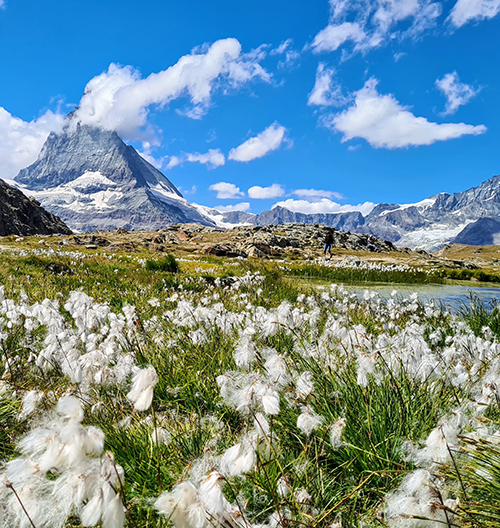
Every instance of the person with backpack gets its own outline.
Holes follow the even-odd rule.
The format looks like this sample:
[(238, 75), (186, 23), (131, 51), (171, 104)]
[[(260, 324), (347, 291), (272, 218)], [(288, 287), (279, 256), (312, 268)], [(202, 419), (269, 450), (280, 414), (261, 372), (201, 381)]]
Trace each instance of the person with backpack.
[(323, 254), (325, 258), (328, 251), (329, 253), (330, 259), (332, 254), (331, 250), (331, 247), (333, 243), (333, 235), (331, 231), (332, 230), (327, 229), (326, 231), (324, 243), (324, 250)]
[(375, 252), (379, 251), (377, 249), (377, 248), (374, 243), (375, 241), (373, 235), (370, 235), (367, 242), (367, 247), (370, 251)]

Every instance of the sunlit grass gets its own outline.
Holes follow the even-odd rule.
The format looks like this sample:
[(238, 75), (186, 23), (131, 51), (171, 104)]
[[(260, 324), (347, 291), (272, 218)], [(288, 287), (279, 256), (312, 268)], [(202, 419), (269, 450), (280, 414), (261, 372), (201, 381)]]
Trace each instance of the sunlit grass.
[[(347, 329), (355, 328), (360, 339), (394, 334), (413, 324), (425, 326), (425, 339), (438, 356), (455, 330), (453, 318), (442, 311), (433, 310), (427, 315), (422, 304), (408, 302), (392, 319), (380, 317), (386, 301), (368, 302), (351, 299), (346, 302), (339, 290), (332, 290), (331, 299), (296, 277), (311, 277), (333, 282), (361, 281), (415, 282), (431, 280), (422, 272), (396, 271), (359, 270), (339, 269), (311, 265), (282, 269), (274, 263), (229, 261), (214, 258), (188, 261), (167, 259), (148, 265), (144, 255), (98, 255), (87, 257), (1, 254), (0, 279), (8, 298), (29, 303), (49, 299), (58, 301), (69, 325), (75, 323), (62, 306), (71, 291), (81, 290), (118, 313), (128, 304), (136, 307), (135, 333), (128, 337), (123, 349), (131, 353), (139, 367), (153, 366), (159, 375), (151, 411), (135, 412), (122, 385), (96, 386), (81, 396), (88, 405), (84, 424), (97, 426), (105, 433), (106, 445), (125, 472), (123, 496), (130, 526), (159, 527), (168, 524), (155, 513), (151, 500), (183, 479), (197, 462), (211, 460), (239, 441), (250, 429), (254, 416), (246, 418), (222, 399), (216, 377), (237, 369), (233, 355), (240, 331), (224, 331), (212, 322), (173, 323), (165, 314), (187, 295), (199, 307), (218, 304), (238, 315), (253, 306), (272, 310), (285, 301), (294, 307), (307, 295), (300, 308), (320, 311), (315, 326), (290, 329), (282, 322), (272, 336), (257, 332), (253, 338), (259, 350), (252, 368), (265, 372), (265, 358), (260, 352), (269, 347), (285, 357), (291, 385), (280, 394), (280, 413), (269, 418), (270, 435), (261, 442), (253, 470), (225, 481), (224, 490), (230, 501), (239, 503), (249, 521), (265, 523), (271, 513), (287, 510), (289, 517), (281, 526), (325, 527), (341, 521), (342, 527), (381, 526), (380, 514), (385, 497), (415, 466), (407, 451), (407, 442), (421, 444), (443, 416), (471, 398), (469, 383), (457, 386), (431, 377), (413, 379), (404, 363), (390, 368), (374, 344), (373, 353), (383, 367), (379, 378), (369, 375), (367, 385), (359, 384), (356, 360), (345, 340), (331, 336), (324, 342), (319, 342), (331, 315), (341, 318)], [(2, 380), (13, 388), (17, 397), (0, 398), (0, 459), (8, 460), (14, 456), (16, 439), (30, 426), (29, 420), (17, 420), (21, 395), (31, 389), (43, 390), (46, 395), (40, 411), (52, 409), (60, 396), (69, 391), (79, 396), (78, 384), (71, 384), (57, 368), (47, 373), (36, 367), (30, 355), (44, 338), (44, 328), (26, 332), (21, 322), (3, 330), (0, 353), (4, 371)], [(465, 484), (456, 488), (456, 495), (464, 494), (461, 514), (467, 527), (479, 520), (488, 528), (498, 522), (497, 446), (473, 443), (456, 458), (461, 467), (446, 469), (449, 478)], [(459, 316), (476, 335), (483, 335), (485, 325), (497, 336), (500, 331), (498, 312), (473, 301)], [(308, 436), (301, 431), (296, 422), (306, 405), (323, 420)], [(297, 374), (310, 371), (315, 391), (301, 399), (294, 392)], [(339, 418), (347, 421), (338, 445), (331, 445), (331, 427)], [(248, 273), (259, 273), (259, 280), (232, 289), (232, 285)], [(156, 427), (168, 433), (163, 442), (151, 436)], [(318, 361), (316, 352), (319, 346), (325, 347), (323, 359)], [(431, 342), (430, 334), (439, 328), (443, 334)], [(286, 481), (290, 493), (283, 494), (278, 485)], [(499, 427), (500, 416), (493, 415), (487, 419)], [(482, 477), (481, 468), (486, 466), (492, 478)], [(299, 495), (305, 489), (310, 497)]]

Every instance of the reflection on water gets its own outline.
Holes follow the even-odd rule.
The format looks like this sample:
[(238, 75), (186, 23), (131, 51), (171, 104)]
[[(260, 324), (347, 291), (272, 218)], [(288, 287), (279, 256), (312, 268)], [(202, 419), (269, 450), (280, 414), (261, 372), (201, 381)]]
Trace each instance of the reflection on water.
[(476, 296), (482, 301), (486, 303), (500, 301), (500, 287), (475, 285), (476, 286), (446, 285), (410, 284), (364, 283), (363, 285), (359, 284), (344, 284), (345, 288), (356, 293), (359, 297), (363, 296), (365, 290), (371, 290), (377, 292), (382, 298), (389, 298), (394, 290), (398, 291), (398, 296), (403, 297), (409, 297), (412, 293), (417, 292), (421, 301), (435, 300), (453, 309), (457, 309), (470, 302), (471, 293)]

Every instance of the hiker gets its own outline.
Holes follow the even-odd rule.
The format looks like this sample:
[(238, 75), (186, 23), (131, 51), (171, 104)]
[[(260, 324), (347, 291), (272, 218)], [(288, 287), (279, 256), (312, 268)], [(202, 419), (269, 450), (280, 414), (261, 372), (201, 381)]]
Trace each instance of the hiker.
[(326, 230), (324, 245), (324, 250), (323, 254), (325, 258), (326, 256), (327, 250), (329, 253), (331, 259), (332, 252), (331, 251), (331, 247), (333, 243), (333, 236), (331, 231), (330, 230)]
[(379, 251), (377, 249), (377, 248), (374, 243), (375, 241), (373, 235), (370, 235), (367, 242), (367, 247), (370, 251), (375, 252)]

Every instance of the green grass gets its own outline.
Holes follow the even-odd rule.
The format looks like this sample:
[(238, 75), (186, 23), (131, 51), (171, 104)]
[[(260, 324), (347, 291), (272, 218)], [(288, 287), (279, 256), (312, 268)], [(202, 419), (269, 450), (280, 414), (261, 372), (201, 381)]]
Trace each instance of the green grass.
[(166, 257), (156, 260), (147, 259), (145, 266), (146, 270), (151, 271), (158, 271), (172, 273), (177, 273), (179, 270), (179, 265), (174, 256), (169, 253)]
[(320, 279), (335, 282), (347, 283), (368, 282), (402, 283), (417, 284), (444, 283), (443, 279), (438, 276), (421, 271), (416, 270), (412, 271), (388, 271), (373, 269), (339, 268), (309, 264), (297, 267), (292, 267), (288, 272), (291, 276), (312, 279)]
[(494, 301), (487, 304), (471, 293), (468, 302), (463, 304), (460, 310), (460, 315), (467, 323), (476, 336), (483, 336), (483, 330), (486, 326), (492, 331), (494, 335), (500, 338), (500, 309), (498, 304)]
[(469, 270), (467, 269), (455, 270), (444, 269), (439, 271), (439, 277), (455, 280), (466, 281), (475, 280), (481, 282), (500, 283), (500, 276), (493, 274), (485, 272), (482, 270)]
[[(19, 256), (2, 253), (0, 257), (0, 284), (5, 284), (6, 296), (20, 300), (23, 290), (31, 303), (46, 298), (65, 300), (71, 290), (81, 289), (100, 302), (107, 302), (117, 314), (126, 303), (135, 305), (138, 316), (138, 335), (127, 344), (140, 366), (153, 365), (159, 374), (152, 412), (134, 412), (122, 387), (93, 388), (92, 398), (103, 403), (85, 416), (86, 423), (100, 427), (106, 435), (106, 446), (125, 470), (125, 498), (130, 526), (159, 527), (168, 525), (154, 513), (151, 499), (183, 479), (195, 459), (219, 455), (237, 442), (248, 427), (247, 420), (223, 402), (215, 378), (236, 368), (232, 355), (238, 334), (223, 332), (214, 325), (195, 324), (179, 327), (160, 315), (175, 306), (172, 295), (190, 291), (196, 301), (215, 292), (226, 309), (241, 311), (247, 302), (270, 309), (285, 301), (295, 304), (300, 293), (308, 294), (322, 307), (321, 297), (314, 288), (296, 279), (307, 278), (336, 282), (362, 281), (412, 283), (441, 281), (422, 272), (391, 272), (332, 268), (310, 265), (282, 271), (273, 263), (246, 262), (230, 267), (218, 258), (205, 260), (212, 268), (198, 264), (178, 264), (173, 257), (155, 261), (139, 258), (94, 256), (80, 260), (67, 256)], [(385, 497), (413, 468), (404, 449), (405, 441), (421, 443), (443, 415), (469, 398), (468, 388), (429, 380), (411, 380), (402, 364), (397, 374), (385, 366), (382, 384), (371, 378), (367, 388), (358, 385), (355, 360), (340, 339), (332, 338), (326, 344), (329, 360), (322, 363), (300, 352), (304, 348), (314, 349), (330, 315), (342, 316), (346, 326), (362, 325), (366, 335), (377, 337), (386, 331), (377, 306), (355, 301), (340, 314), (334, 304), (323, 309), (314, 334), (303, 328), (290, 333), (283, 328), (271, 337), (255, 336), (259, 347), (269, 346), (285, 356), (290, 373), (312, 372), (316, 392), (301, 402), (285, 392), (281, 398), (281, 412), (270, 420), (271, 435), (261, 447), (255, 469), (243, 477), (235, 477), (224, 484), (227, 497), (246, 506), (246, 515), (254, 522), (266, 522), (268, 514), (287, 507), (291, 513), (290, 527), (326, 527), (341, 519), (343, 528), (382, 525), (376, 517)], [(500, 521), (500, 452), (498, 446), (482, 444), (461, 452), (459, 473), (447, 467), (447, 478), (463, 482), (466, 492), (461, 513), (465, 526), (496, 526)], [(17, 362), (3, 378), (20, 395), (36, 386), (48, 394), (43, 405), (49, 410), (66, 390), (77, 390), (56, 370), (42, 376), (29, 361), (31, 347), (44, 338), (43, 330), (36, 330), (27, 338), (21, 324), (7, 331), (0, 348), (2, 362), (17, 357)], [(20, 400), (0, 398), (0, 459), (7, 460), (15, 455), (15, 442), (30, 423), (16, 421)], [(500, 315), (497, 307), (487, 307), (473, 300), (459, 315), (478, 336), (486, 325), (500, 337)], [(443, 313), (425, 318), (422, 306), (415, 312), (405, 312), (392, 322), (398, 329), (412, 323), (414, 316), (427, 326), (426, 339), (434, 328), (445, 329), (440, 342), (431, 346), (436, 350), (443, 346), (452, 321)], [(305, 403), (323, 417), (323, 423), (308, 438), (297, 428), (297, 419)], [(259, 286), (241, 286), (235, 297), (231, 289), (234, 276), (242, 276), (249, 271), (264, 276)], [(333, 448), (330, 443), (330, 427), (338, 418), (346, 418), (341, 447)], [(168, 429), (170, 441), (160, 446), (150, 438), (154, 425)], [(292, 493), (281, 497), (277, 485), (282, 476), (289, 483)], [(312, 498), (302, 504), (294, 497), (293, 492), (306, 488)], [(205, 339), (195, 345), (189, 333), (200, 329), (205, 331)], [(487, 467), (494, 480), (482, 478), (476, 468)], [(156, 316), (157, 332), (146, 331), (147, 323)], [(256, 369), (264, 370), (264, 360), (258, 356)], [(153, 297), (159, 300), (161, 311), (149, 303)], [(122, 423), (129, 416), (130, 425)]]

